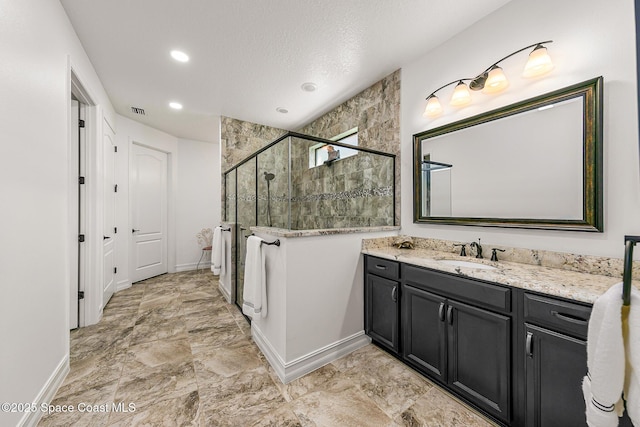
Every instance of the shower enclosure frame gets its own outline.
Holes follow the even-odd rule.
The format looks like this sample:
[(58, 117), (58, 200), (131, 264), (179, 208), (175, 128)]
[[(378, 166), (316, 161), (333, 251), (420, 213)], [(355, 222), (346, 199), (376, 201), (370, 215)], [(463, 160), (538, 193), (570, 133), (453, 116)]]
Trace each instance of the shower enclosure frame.
[[(255, 168), (254, 179), (255, 183), (253, 191), (256, 196), (255, 205), (255, 213), (253, 221), (256, 226), (259, 222), (259, 199), (258, 195), (259, 175), (258, 159), (260, 154), (263, 153), (289, 137), (288, 146), (288, 208), (287, 229), (291, 231), (292, 217), (291, 219), (292, 205), (292, 181), (291, 177), (292, 161), (292, 143), (291, 138), (297, 138), (313, 142), (360, 151), (393, 159), (391, 175), (392, 177), (392, 203), (393, 209), (391, 225), (396, 226), (396, 155), (368, 148), (346, 144), (340, 142), (290, 131), (288, 131), (265, 146), (259, 149), (230, 168), (223, 172), (224, 178), (225, 199), (223, 217), (225, 221), (229, 221), (229, 213), (227, 207), (227, 183), (229, 174), (235, 171), (235, 186), (234, 191), (235, 195), (234, 206), (235, 216), (234, 220), (237, 228), (238, 218), (238, 169), (242, 166), (253, 160), (255, 163)], [(240, 259), (239, 251), (243, 244), (242, 239), (246, 237), (243, 233), (236, 229), (235, 238), (235, 253), (236, 273), (232, 285), (235, 290), (235, 298), (234, 303), (241, 307), (238, 303), (238, 270), (237, 266)], [(245, 230), (249, 230), (250, 224)]]

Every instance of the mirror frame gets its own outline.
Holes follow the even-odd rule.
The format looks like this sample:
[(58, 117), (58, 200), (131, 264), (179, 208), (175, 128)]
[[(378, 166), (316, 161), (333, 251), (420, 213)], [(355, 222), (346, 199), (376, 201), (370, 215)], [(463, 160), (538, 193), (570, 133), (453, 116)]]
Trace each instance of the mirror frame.
[[(596, 78), (548, 93), (474, 116), (413, 135), (413, 177), (414, 191), (413, 195), (414, 223), (461, 225), (518, 228), (603, 232), (603, 146), (603, 77)], [(584, 125), (583, 158), (583, 218), (578, 220), (560, 219), (554, 220), (530, 218), (441, 217), (421, 216), (422, 199), (421, 156), (422, 142), (427, 139), (467, 128), (577, 97), (583, 97), (583, 121)]]

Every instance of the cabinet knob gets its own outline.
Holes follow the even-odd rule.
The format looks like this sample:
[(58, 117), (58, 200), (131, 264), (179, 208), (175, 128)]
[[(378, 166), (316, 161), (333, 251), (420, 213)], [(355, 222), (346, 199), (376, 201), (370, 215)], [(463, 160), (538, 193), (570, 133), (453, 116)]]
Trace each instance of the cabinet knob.
[(376, 269), (382, 270), (386, 270), (387, 268), (386, 266), (377, 264), (375, 267), (376, 267)]
[(447, 310), (447, 319), (449, 324), (452, 325), (453, 323), (453, 307), (451, 306), (449, 306)]
[(391, 295), (393, 302), (397, 302), (397, 285), (393, 287)]
[(444, 321), (445, 319), (445, 303), (443, 302), (441, 302), (439, 306), (438, 312), (438, 316), (440, 321)]

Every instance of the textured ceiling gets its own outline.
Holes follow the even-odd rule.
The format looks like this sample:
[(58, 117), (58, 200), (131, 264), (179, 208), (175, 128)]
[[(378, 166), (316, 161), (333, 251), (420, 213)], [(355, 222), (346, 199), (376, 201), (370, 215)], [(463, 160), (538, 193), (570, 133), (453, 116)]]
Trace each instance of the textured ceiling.
[[(417, 58), (510, 0), (140, 0), (60, 0), (118, 113), (181, 138), (209, 141), (216, 140), (214, 121), (221, 115), (291, 130), (299, 128), (412, 60)], [(185, 64), (175, 62), (168, 54), (174, 48), (189, 53), (191, 60)], [(318, 87), (315, 92), (305, 92), (300, 87), (304, 82), (314, 82)], [(131, 113), (130, 106), (144, 108), (147, 115), (142, 118)], [(169, 101), (182, 102), (184, 109), (177, 112), (168, 108)], [(287, 108), (288, 114), (276, 112), (277, 107)]]

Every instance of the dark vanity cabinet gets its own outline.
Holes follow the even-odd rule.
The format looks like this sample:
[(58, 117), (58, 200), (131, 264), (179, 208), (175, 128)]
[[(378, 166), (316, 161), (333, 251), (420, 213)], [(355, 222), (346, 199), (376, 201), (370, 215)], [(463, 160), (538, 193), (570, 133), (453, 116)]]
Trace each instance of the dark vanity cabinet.
[[(519, 427), (586, 427), (585, 408), (581, 385), (587, 370), (586, 339), (591, 305), (454, 274), (365, 255), (366, 332), (372, 339), (409, 365), (489, 416), (501, 425)], [(631, 426), (626, 416), (620, 420), (620, 426)]]
[(523, 292), (524, 323), (525, 397), (525, 427), (586, 426), (585, 409), (581, 384), (587, 370), (587, 361), (586, 342), (588, 321), (592, 307), (575, 303)]
[(411, 365), (428, 376), (440, 382), (459, 395), (500, 420), (508, 423), (511, 413), (511, 364), (512, 358), (510, 289), (504, 287), (403, 264), (402, 269), (402, 284), (401, 329), (403, 333), (403, 358)]
[(393, 261), (367, 256), (365, 260), (365, 331), (374, 341), (395, 353), (399, 353), (399, 332), (399, 308), (400, 302), (399, 263)]

